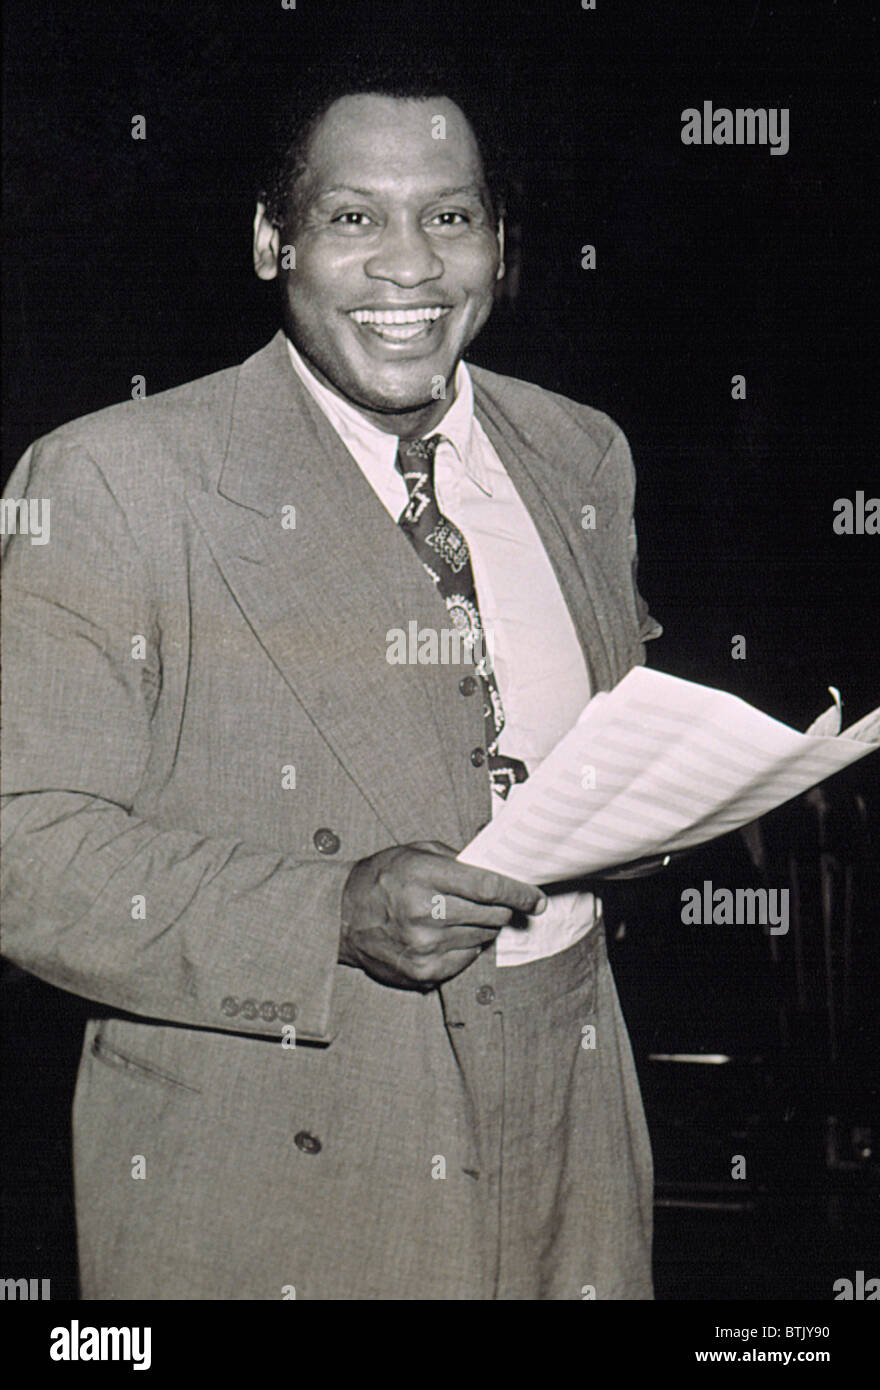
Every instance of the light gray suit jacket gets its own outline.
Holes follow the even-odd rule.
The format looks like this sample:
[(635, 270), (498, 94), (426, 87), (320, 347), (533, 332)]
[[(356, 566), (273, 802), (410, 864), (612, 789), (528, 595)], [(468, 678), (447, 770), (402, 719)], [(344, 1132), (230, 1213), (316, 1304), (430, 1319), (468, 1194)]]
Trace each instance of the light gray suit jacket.
[[(461, 848), (490, 817), (489, 778), (468, 756), (484, 740), (479, 702), (460, 697), (457, 667), (388, 664), (388, 629), (445, 626), (445, 611), (412, 549), (290, 367), (282, 334), (238, 368), (72, 422), (32, 446), (13, 473), (6, 495), (50, 500), (50, 543), (6, 538), (3, 625), (4, 951), (23, 968), (101, 1005), (88, 1027), (74, 1113), (83, 1290), (125, 1297), (281, 1297), (279, 1282), (322, 1293), (314, 1262), (332, 1247), (342, 1296), (369, 1296), (373, 1254), (413, 1222), (423, 1236), (401, 1260), (400, 1278), (448, 1297), (451, 1277), (435, 1273), (438, 1249), (462, 1271), (475, 1256), (447, 1183), (425, 1218), (423, 1181), (411, 1177), (455, 1110), (458, 1081), (442, 1050), (444, 991), (425, 996), (386, 989), (336, 961), (342, 888), (352, 863), (391, 844), (433, 838)], [(643, 641), (657, 631), (634, 585), (633, 469), (624, 435), (606, 416), (533, 386), (472, 367), (476, 413), (536, 523), (581, 640), (594, 690), (608, 689), (644, 657)], [(595, 506), (596, 529), (582, 527), (583, 506)]]

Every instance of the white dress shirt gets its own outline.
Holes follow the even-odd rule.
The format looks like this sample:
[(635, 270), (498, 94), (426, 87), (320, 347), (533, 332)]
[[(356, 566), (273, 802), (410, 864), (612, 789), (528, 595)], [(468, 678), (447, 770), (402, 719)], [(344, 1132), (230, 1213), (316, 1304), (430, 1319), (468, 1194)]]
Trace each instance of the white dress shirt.
[[(472, 379), (463, 361), (456, 370), (454, 399), (431, 433), (444, 435), (435, 455), (435, 490), (440, 511), (461, 530), (468, 543), (481, 618), (505, 714), (498, 752), (521, 759), (531, 773), (574, 723), (591, 696), (588, 673), (576, 631), (557, 580), (534, 523), (474, 413)], [(291, 365), (337, 433), (395, 522), (409, 501), (406, 484), (395, 466), (399, 438), (378, 429), (360, 411), (319, 382), (288, 339)], [(545, 913), (527, 919), (527, 928), (501, 928), (495, 945), (498, 966), (517, 965), (556, 954), (584, 936), (600, 917), (601, 905), (591, 893), (551, 891)], [(493, 794), (493, 815), (505, 803)], [(520, 788), (514, 784), (507, 799), (512, 801)]]

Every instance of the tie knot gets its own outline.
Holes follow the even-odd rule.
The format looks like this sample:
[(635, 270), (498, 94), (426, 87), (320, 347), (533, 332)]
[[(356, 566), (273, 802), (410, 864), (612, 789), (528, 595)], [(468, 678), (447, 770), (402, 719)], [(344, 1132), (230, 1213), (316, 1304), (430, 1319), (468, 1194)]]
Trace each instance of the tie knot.
[(404, 465), (419, 465), (432, 469), (437, 449), (444, 438), (440, 433), (422, 439), (410, 440), (399, 440), (397, 463), (400, 472), (404, 471)]
[(400, 521), (410, 524), (418, 520), (426, 509), (436, 505), (434, 493), (434, 466), (436, 450), (444, 438), (439, 433), (429, 437), (410, 441), (400, 440), (395, 465), (406, 485), (410, 501)]
[(407, 506), (399, 519), (399, 523), (410, 528), (422, 519), (423, 523), (437, 511), (437, 505), (434, 487), (434, 466), (436, 450), (444, 437), (438, 433), (429, 437), (410, 441), (400, 440), (395, 465), (406, 485), (409, 501)]

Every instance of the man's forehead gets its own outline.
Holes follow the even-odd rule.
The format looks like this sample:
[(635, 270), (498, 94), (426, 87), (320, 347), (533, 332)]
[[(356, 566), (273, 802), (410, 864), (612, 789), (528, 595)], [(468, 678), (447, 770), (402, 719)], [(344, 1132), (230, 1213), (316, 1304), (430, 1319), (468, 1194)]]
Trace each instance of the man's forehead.
[(477, 142), (463, 113), (448, 98), (401, 99), (370, 94), (343, 97), (331, 106), (313, 131), (308, 147), (307, 168), (313, 193), (338, 187), (388, 193), (402, 186), (428, 193), (470, 188), (482, 190), (485, 182)]

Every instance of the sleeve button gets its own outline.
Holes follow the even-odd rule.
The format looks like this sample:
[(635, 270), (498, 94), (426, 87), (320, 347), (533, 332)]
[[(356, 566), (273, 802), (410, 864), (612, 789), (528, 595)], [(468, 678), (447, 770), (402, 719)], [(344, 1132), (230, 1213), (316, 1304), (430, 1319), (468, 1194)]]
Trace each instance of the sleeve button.
[(277, 1014), (277, 1008), (273, 1001), (266, 1001), (260, 1004), (259, 1010), (259, 1014), (262, 1019), (267, 1022), (275, 1021)]
[(239, 1005), (237, 999), (231, 996), (226, 996), (221, 1003), (221, 1010), (226, 1016), (233, 1017), (237, 1015), (239, 1011)]
[(241, 1003), (240, 1011), (243, 1017), (247, 1019), (252, 1020), (257, 1018), (258, 1008), (255, 1000), (247, 999)]
[(297, 1011), (295, 1004), (291, 1002), (283, 1002), (278, 1009), (278, 1017), (283, 1022), (290, 1023), (294, 1021), (296, 1017)]

